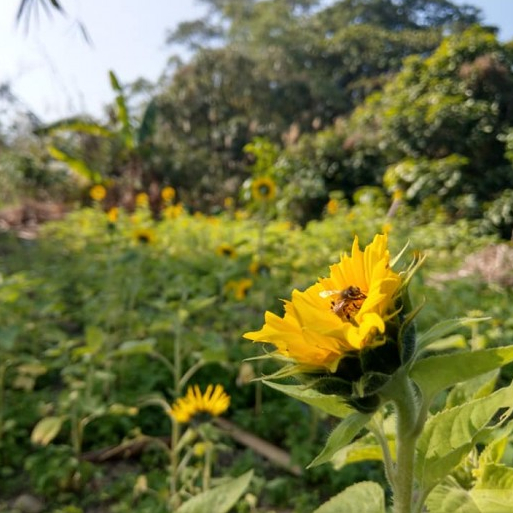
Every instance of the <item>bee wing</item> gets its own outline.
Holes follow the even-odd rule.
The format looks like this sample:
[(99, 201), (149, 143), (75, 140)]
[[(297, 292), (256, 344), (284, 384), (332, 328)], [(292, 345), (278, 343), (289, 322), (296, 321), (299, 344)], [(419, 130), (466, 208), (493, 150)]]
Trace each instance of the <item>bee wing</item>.
[(319, 296), (323, 298), (326, 298), (331, 296), (336, 295), (341, 293), (341, 291), (337, 290), (326, 290), (319, 292)]

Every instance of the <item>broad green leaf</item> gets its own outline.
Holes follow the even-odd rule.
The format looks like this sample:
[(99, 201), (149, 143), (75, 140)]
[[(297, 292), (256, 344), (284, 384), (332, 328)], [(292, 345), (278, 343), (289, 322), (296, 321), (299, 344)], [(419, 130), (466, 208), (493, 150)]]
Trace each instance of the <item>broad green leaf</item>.
[(470, 494), (482, 513), (510, 513), (513, 509), (513, 468), (502, 465), (491, 464), (484, 467), (481, 475)]
[[(370, 432), (342, 449), (335, 454), (331, 460), (333, 467), (337, 470), (348, 464), (363, 461), (375, 460), (379, 461), (383, 461), (383, 451), (381, 446)], [(391, 439), (388, 439), (388, 443), (393, 460), (395, 458), (395, 440)]]
[(137, 138), (138, 144), (144, 144), (153, 134), (155, 130), (155, 124), (157, 117), (157, 105), (155, 100), (151, 100), (147, 106), (143, 115), (139, 128), (137, 132)]
[(371, 482), (361, 482), (347, 488), (343, 491), (332, 498), (313, 512), (315, 513), (385, 513), (385, 502), (383, 489), (377, 483)]
[(31, 434), (31, 439), (32, 443), (41, 445), (45, 446), (49, 444), (58, 434), (66, 417), (49, 416), (42, 419), (36, 424)]
[(455, 484), (445, 483), (436, 487), (429, 496), (426, 503), (430, 511), (434, 513), (511, 513), (513, 502), (513, 469), (500, 465), (489, 465), (483, 469), (483, 473), (474, 487), (468, 491), (461, 488)]
[(299, 400), (307, 404), (314, 406), (327, 413), (336, 417), (343, 418), (355, 412), (355, 410), (345, 404), (339, 396), (322, 394), (310, 388), (306, 388), (301, 385), (285, 385), (265, 380), (263, 381), (266, 385), (279, 391), (291, 397)]
[(437, 393), (457, 383), (465, 381), (496, 369), (513, 361), (513, 346), (505, 346), (496, 348), (447, 354), (429, 357), (415, 362), (410, 371), (410, 377), (417, 383), (426, 399), (431, 399)]
[(234, 506), (249, 484), (254, 471), (250, 470), (241, 476), (193, 497), (177, 509), (175, 513), (204, 513), (209, 512), (222, 513), (226, 513)]
[(484, 320), (488, 320), (490, 318), (479, 318), (468, 317), (462, 318), (444, 320), (430, 328), (429, 330), (418, 337), (417, 342), (417, 347), (416, 352), (419, 353), (431, 344), (445, 337), (460, 328), (468, 325), (472, 323), (480, 322)]
[(426, 503), (430, 512), (435, 513), (482, 513), (482, 512), (473, 501), (468, 491), (463, 489), (458, 486), (453, 486), (444, 483), (444, 484), (437, 486), (428, 496)]
[(101, 174), (89, 168), (85, 162), (70, 155), (50, 144), (47, 149), (50, 155), (55, 159), (65, 163), (72, 171), (85, 178), (89, 181), (98, 183), (102, 180)]
[(119, 348), (113, 352), (117, 355), (140, 354), (148, 354), (153, 352), (156, 344), (156, 339), (151, 338), (140, 341), (127, 341), (121, 344)]
[(372, 414), (365, 414), (358, 412), (354, 412), (354, 413), (342, 420), (341, 422), (330, 435), (325, 446), (319, 455), (309, 464), (307, 468), (314, 467), (330, 461), (335, 454), (352, 441), (354, 437), (358, 434), (371, 418)]
[(460, 383), (454, 386), (449, 393), (446, 400), (446, 408), (451, 408), (465, 403), (472, 400), (484, 397), (490, 394), (494, 391), (497, 380), (499, 374), (499, 370), (495, 370), (490, 372), (476, 377), (463, 383)]
[(425, 488), (431, 487), (451, 472), (479, 440), (479, 436), (487, 427), (498, 409), (513, 406), (513, 384), (508, 387), (501, 389), (491, 395), (439, 413), (428, 420), (422, 433), (417, 442), (417, 452), (415, 470), (415, 474), (421, 486)]
[(95, 136), (106, 137), (112, 137), (113, 133), (108, 129), (97, 123), (84, 118), (76, 117), (73, 117), (64, 119), (37, 129), (35, 133), (39, 135), (49, 135), (57, 132), (68, 131), (70, 132), (85, 133)]

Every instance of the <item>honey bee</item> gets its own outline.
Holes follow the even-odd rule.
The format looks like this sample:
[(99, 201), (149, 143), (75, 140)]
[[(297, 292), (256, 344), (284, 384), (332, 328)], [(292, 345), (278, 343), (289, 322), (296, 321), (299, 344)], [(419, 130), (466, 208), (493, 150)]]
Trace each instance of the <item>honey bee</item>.
[(321, 297), (328, 297), (337, 295), (338, 297), (331, 301), (332, 306), (332, 310), (336, 315), (342, 319), (350, 322), (360, 309), (363, 302), (367, 297), (358, 286), (351, 286), (341, 291), (337, 290), (329, 290), (320, 292)]

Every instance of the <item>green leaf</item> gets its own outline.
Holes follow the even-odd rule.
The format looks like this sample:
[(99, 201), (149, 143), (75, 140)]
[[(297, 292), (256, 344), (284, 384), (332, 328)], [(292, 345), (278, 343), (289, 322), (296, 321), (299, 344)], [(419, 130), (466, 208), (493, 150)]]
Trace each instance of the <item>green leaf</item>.
[(340, 397), (336, 395), (330, 395), (322, 394), (310, 388), (306, 388), (301, 385), (285, 385), (265, 380), (263, 381), (266, 385), (283, 393), (295, 399), (297, 399), (307, 404), (314, 406), (327, 413), (336, 417), (343, 418), (355, 412), (355, 410), (344, 403)]
[[(359, 438), (336, 453), (332, 459), (332, 466), (337, 470), (348, 464), (363, 461), (375, 460), (379, 461), (383, 461), (383, 451), (381, 446), (372, 433), (367, 433), (367, 434)], [(388, 443), (393, 459), (395, 459), (395, 439), (388, 439)]]
[(426, 332), (419, 336), (417, 340), (417, 348), (416, 353), (418, 354), (431, 344), (445, 337), (460, 328), (476, 322), (479, 322), (490, 319), (487, 317), (480, 318), (470, 317), (462, 318), (444, 320), (432, 327)]
[(311, 468), (330, 461), (335, 454), (352, 441), (354, 437), (358, 434), (371, 418), (372, 414), (364, 414), (359, 412), (355, 412), (341, 421), (341, 422), (330, 435), (326, 444), (320, 454), (309, 464), (307, 468)]
[(484, 467), (482, 474), (474, 487), (470, 493), (474, 501), (483, 513), (511, 513), (513, 502), (513, 469), (502, 465), (491, 464)]
[(484, 397), (490, 394), (494, 391), (499, 373), (498, 369), (476, 377), (463, 383), (458, 384), (453, 387), (449, 393), (446, 400), (446, 408), (451, 408), (465, 403), (472, 400)]
[(50, 135), (57, 132), (68, 131), (73, 132), (90, 134), (90, 135), (102, 137), (112, 137), (113, 133), (108, 129), (97, 123), (80, 117), (72, 117), (70, 118), (64, 119), (37, 129), (35, 132), (38, 135)]
[(58, 434), (66, 417), (49, 416), (42, 419), (36, 424), (33, 430), (31, 435), (31, 439), (32, 443), (41, 445), (45, 446), (49, 444)]
[(482, 513), (482, 512), (473, 501), (468, 491), (463, 489), (458, 486), (453, 486), (444, 483), (444, 484), (437, 486), (430, 494), (427, 499), (426, 504), (430, 512), (437, 513)]
[(241, 476), (221, 485), (206, 491), (194, 497), (186, 502), (176, 510), (176, 513), (204, 513), (209, 512), (226, 513), (234, 506), (249, 484), (254, 471), (250, 470)]
[(153, 353), (157, 339), (150, 338), (140, 341), (127, 341), (121, 344), (119, 348), (113, 352), (116, 355), (146, 354)]
[(47, 149), (51, 157), (64, 163), (74, 172), (92, 182), (99, 183), (102, 179), (101, 174), (89, 168), (85, 162), (70, 155), (50, 144)]
[(137, 140), (140, 145), (144, 144), (153, 134), (155, 130), (155, 125), (157, 117), (157, 105), (155, 100), (151, 100), (147, 106), (143, 115), (139, 128), (137, 132)]
[(503, 366), (513, 361), (513, 346), (505, 346), (496, 348), (447, 354), (429, 357), (415, 362), (412, 366), (409, 375), (419, 386), (426, 400), (433, 398), (435, 394), (457, 383), (465, 381)]
[(314, 511), (314, 513), (385, 513), (385, 502), (383, 489), (376, 483), (370, 482), (361, 482), (347, 488), (338, 494)]
[(485, 430), (498, 409), (511, 407), (513, 403), (513, 384), (508, 387), (501, 389), (491, 395), (442, 412), (430, 418), (417, 442), (417, 452), (415, 468), (415, 474), (423, 488), (430, 488), (447, 475), (457, 466), (465, 455), (480, 441), (479, 437)]

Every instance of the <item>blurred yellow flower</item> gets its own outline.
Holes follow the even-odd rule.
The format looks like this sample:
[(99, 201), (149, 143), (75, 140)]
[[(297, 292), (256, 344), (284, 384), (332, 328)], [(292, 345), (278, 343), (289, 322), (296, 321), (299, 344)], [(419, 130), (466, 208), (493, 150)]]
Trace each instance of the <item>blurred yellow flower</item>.
[(163, 216), (167, 219), (174, 219), (179, 217), (184, 214), (185, 210), (183, 204), (181, 203), (177, 203), (179, 204), (167, 206), (163, 211)]
[(164, 202), (167, 203), (171, 202), (175, 198), (176, 194), (176, 190), (172, 187), (171, 186), (167, 186), (162, 189), (161, 193), (161, 197)]
[(307, 368), (323, 369), (335, 372), (341, 359), (349, 353), (353, 353), (368, 347), (374, 347), (384, 343), (385, 321), (395, 314), (394, 299), (401, 285), (401, 277), (391, 269), (386, 235), (376, 235), (372, 243), (362, 252), (359, 247), (358, 238), (354, 239), (351, 256), (343, 255), (340, 262), (331, 266), (329, 278), (322, 278), (303, 292), (294, 289), (291, 301), (284, 301), (285, 313), (282, 318), (268, 311), (265, 315), (265, 323), (261, 330), (244, 334), (245, 338), (258, 342), (268, 342), (276, 346), (278, 353)]
[(91, 198), (95, 201), (101, 201), (105, 198), (107, 193), (106, 188), (102, 185), (95, 185), (90, 189), (89, 194)]
[(239, 220), (243, 220), (248, 219), (249, 215), (247, 211), (238, 209), (238, 210), (235, 211), (235, 219), (241, 221)]
[(133, 238), (137, 243), (145, 245), (145, 244), (149, 245), (154, 244), (156, 240), (156, 236), (154, 231), (148, 228), (138, 228), (133, 231)]
[(227, 209), (231, 209), (234, 207), (235, 203), (235, 201), (233, 197), (226, 197), (224, 200), (224, 208)]
[(259, 261), (253, 260), (250, 264), (248, 269), (251, 274), (255, 275), (264, 274), (268, 274), (270, 270), (268, 265)]
[(339, 209), (339, 202), (335, 199), (330, 199), (326, 205), (326, 210), (329, 215), (333, 215), (337, 213)]
[(231, 280), (226, 283), (225, 288), (226, 293), (232, 292), (235, 298), (240, 301), (245, 299), (249, 290), (253, 284), (253, 280), (246, 278), (238, 280)]
[(149, 196), (145, 192), (141, 192), (136, 195), (135, 199), (135, 203), (137, 207), (144, 207), (148, 206), (149, 202)]
[(274, 181), (269, 177), (259, 177), (261, 178), (256, 178), (252, 181), (251, 188), (252, 197), (258, 201), (268, 201), (273, 199), (276, 195), (276, 185)]
[(207, 414), (211, 416), (218, 416), (225, 412), (228, 408), (230, 403), (230, 397), (226, 393), (220, 384), (215, 385), (209, 384), (203, 395), (198, 385), (189, 386), (185, 397), (177, 399), (169, 409), (169, 413), (174, 420), (179, 423), (188, 423), (195, 417), (201, 414)]
[(108, 210), (106, 215), (109, 222), (113, 224), (117, 222), (119, 215), (119, 208), (117, 207), (113, 207)]
[(218, 255), (230, 258), (235, 258), (237, 253), (235, 247), (231, 245), (226, 243), (222, 243), (216, 248), (216, 252)]

